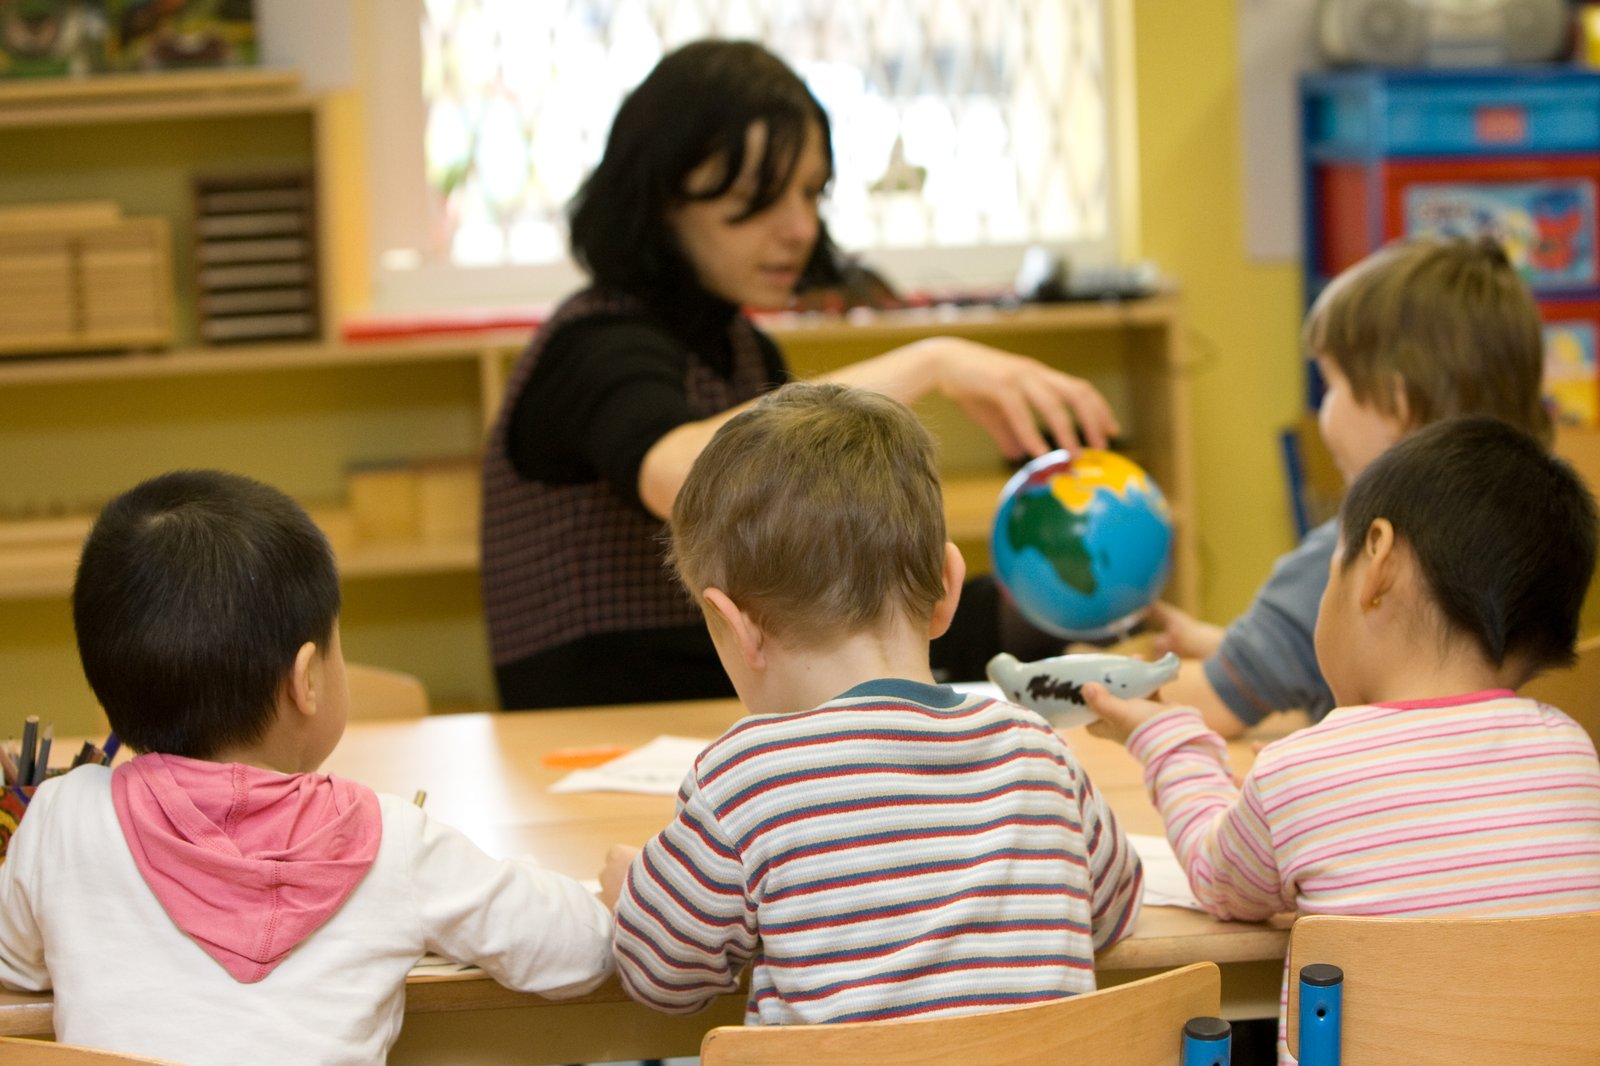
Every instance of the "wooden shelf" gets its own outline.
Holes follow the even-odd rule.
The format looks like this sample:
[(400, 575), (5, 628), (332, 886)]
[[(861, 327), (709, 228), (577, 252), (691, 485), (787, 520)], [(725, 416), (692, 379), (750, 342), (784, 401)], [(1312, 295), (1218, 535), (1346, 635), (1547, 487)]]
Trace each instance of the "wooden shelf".
[[(480, 552), (476, 541), (447, 543), (400, 542), (359, 544), (337, 555), (340, 572), (343, 579), (368, 579), (477, 571)], [(0, 602), (55, 599), (70, 596), (82, 540), (17, 546), (0, 546)]]
[(148, 353), (125, 353), (64, 357), (0, 357), (0, 389), (13, 385), (100, 381), (140, 378), (181, 377), (345, 367), (377, 367), (407, 363), (474, 361), (488, 353), (519, 349), (528, 340), (522, 333), (446, 339), (436, 338), (358, 345), (339, 345), (313, 342), (203, 347)]
[(456, 572), (476, 572), (479, 564), (479, 545), (475, 540), (449, 543), (406, 542), (361, 544), (339, 555), (340, 575), (345, 578), (369, 578)]
[[(48, 520), (0, 523), (0, 602), (59, 598), (70, 594), (82, 540), (93, 520), (83, 515)], [(389, 542), (359, 542), (337, 551), (340, 576), (346, 580), (477, 572), (480, 555), (477, 540), (447, 542), (401, 541)], [(1009, 475), (1002, 473), (989, 477), (958, 477), (946, 481), (945, 496), (949, 537), (959, 544), (987, 543), (998, 496)]]
[[(1008, 471), (989, 476), (966, 476), (946, 479), (943, 485), (948, 539), (965, 549), (969, 546), (988, 543), (1000, 493), (1010, 476)], [(968, 559), (969, 567), (974, 560)]]
[[(528, 343), (527, 331), (511, 330), (349, 344), (309, 342), (191, 347), (158, 352), (135, 352), (64, 357), (0, 357), (0, 388), (15, 384), (207, 375), (323, 367), (370, 366), (415, 362), (471, 360), (489, 356), (514, 356)], [(772, 316), (761, 324), (778, 339), (823, 344), (845, 340), (889, 346), (945, 328), (959, 331), (963, 337), (998, 333), (1052, 334), (1067, 331), (1168, 325), (1176, 312), (1170, 297), (1152, 297), (1145, 300), (1108, 304), (1064, 304), (1007, 310), (963, 308), (957, 316), (935, 311), (880, 312), (859, 321), (803, 316)]]
[(760, 316), (761, 326), (781, 341), (790, 338), (821, 342), (843, 340), (878, 343), (887, 347), (946, 330), (971, 338), (997, 334), (1040, 333), (1170, 326), (1178, 310), (1174, 296), (1158, 295), (1132, 300), (1087, 301), (1013, 307), (953, 306), (873, 312), (860, 310), (843, 316), (819, 313)]
[(252, 68), (235, 68), (218, 70), (154, 72), (146, 74), (106, 74), (87, 77), (0, 81), (0, 128), (53, 127), (101, 123), (123, 123), (311, 111), (318, 105), (316, 96), (299, 91), (299, 75), (292, 71)]

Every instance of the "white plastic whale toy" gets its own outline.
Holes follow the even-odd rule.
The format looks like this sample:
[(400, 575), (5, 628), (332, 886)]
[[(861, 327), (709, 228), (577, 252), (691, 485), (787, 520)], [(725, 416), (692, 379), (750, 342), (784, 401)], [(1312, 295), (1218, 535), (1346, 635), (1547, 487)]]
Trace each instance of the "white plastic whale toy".
[(1070, 729), (1096, 720), (1083, 698), (1082, 686), (1093, 681), (1104, 685), (1111, 693), (1122, 698), (1145, 698), (1176, 677), (1181, 662), (1177, 654), (1169, 653), (1153, 663), (1129, 656), (1096, 653), (1063, 655), (1025, 663), (1004, 652), (991, 658), (986, 667), (987, 676), (1011, 701), (1038, 712), (1056, 729)]

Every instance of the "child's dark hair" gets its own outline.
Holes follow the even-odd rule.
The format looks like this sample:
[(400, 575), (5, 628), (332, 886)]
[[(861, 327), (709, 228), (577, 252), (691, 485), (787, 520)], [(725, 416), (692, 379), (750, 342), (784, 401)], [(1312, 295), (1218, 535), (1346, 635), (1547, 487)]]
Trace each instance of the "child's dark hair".
[(73, 588), (73, 617), (83, 669), (116, 734), (131, 748), (203, 759), (231, 745), (254, 743), (264, 735), (299, 648), (308, 641), (326, 649), (341, 606), (337, 570), (327, 539), (301, 508), (281, 491), (245, 477), (216, 471), (175, 471), (145, 481), (105, 505), (85, 543)]
[[(767, 135), (756, 186), (742, 218), (754, 217), (777, 200), (792, 177), (811, 126), (818, 126), (831, 173), (831, 137), (828, 116), (801, 79), (779, 58), (755, 42), (702, 39), (667, 54), (623, 102), (614, 119), (602, 159), (568, 208), (572, 254), (599, 284), (671, 306), (682, 289), (693, 286), (694, 273), (666, 220), (668, 209), (690, 199), (684, 188), (689, 173), (717, 156), (727, 160), (720, 184), (692, 198), (714, 200), (730, 190), (745, 164), (747, 130), (754, 124), (764, 124)], [(825, 251), (820, 240), (813, 256)]]
[(1441, 420), (1410, 434), (1377, 458), (1353, 483), (1341, 509), (1342, 566), (1348, 566), (1360, 552), (1373, 520), (1386, 518), (1414, 556), (1433, 599), (1449, 628), (1470, 637), (1490, 664), (1524, 663), (1529, 677), (1548, 667), (1572, 662), (1583, 600), (1596, 563), (1596, 506), (1580, 475), (1526, 433), (1488, 416)]

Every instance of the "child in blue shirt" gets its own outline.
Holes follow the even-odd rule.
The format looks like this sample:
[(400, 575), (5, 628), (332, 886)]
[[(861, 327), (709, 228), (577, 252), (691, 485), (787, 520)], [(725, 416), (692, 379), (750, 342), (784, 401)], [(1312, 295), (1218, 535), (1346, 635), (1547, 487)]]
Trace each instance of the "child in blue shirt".
[[(1318, 417), (1321, 436), (1347, 485), (1393, 443), (1424, 425), (1451, 416), (1483, 414), (1499, 418), (1549, 445), (1554, 431), (1541, 394), (1544, 343), (1538, 309), (1525, 283), (1494, 240), (1420, 239), (1390, 244), (1342, 273), (1319, 295), (1301, 330), (1304, 349), (1314, 357), (1326, 385)], [(1163, 701), (1198, 707), (1208, 726), (1224, 737), (1235, 736), (1277, 710), (1302, 709), (1318, 722), (1335, 704), (1318, 665), (1312, 636), (1337, 536), (1336, 520), (1310, 531), (1294, 550), (1282, 557), (1246, 612), (1225, 629), (1197, 620), (1166, 604), (1154, 613), (1164, 630), (1155, 641), (1156, 652), (1176, 651), (1185, 659), (1177, 679), (1162, 688)]]

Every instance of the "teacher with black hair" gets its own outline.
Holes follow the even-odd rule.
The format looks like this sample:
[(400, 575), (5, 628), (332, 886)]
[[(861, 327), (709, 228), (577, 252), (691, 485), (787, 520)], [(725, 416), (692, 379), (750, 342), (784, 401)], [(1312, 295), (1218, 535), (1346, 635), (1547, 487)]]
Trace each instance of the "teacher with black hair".
[[(489, 437), (484, 468), (483, 589), (500, 704), (517, 709), (732, 696), (698, 608), (663, 565), (660, 535), (688, 469), (720, 424), (789, 377), (781, 351), (743, 312), (784, 309), (823, 248), (818, 206), (833, 174), (829, 118), (802, 81), (778, 58), (754, 43), (706, 40), (670, 52), (620, 106), (600, 163), (570, 208), (571, 249), (593, 284), (565, 300), (537, 332), (509, 377), (505, 401)], [(932, 337), (847, 366), (825, 377), (910, 402), (935, 391), (950, 398), (1015, 460), (1048, 450), (1041, 423), (1056, 440), (1103, 446), (1118, 428), (1108, 404), (1090, 384), (1035, 361), (960, 339)], [(826, 567), (829, 545), (817, 545), (817, 565)]]

